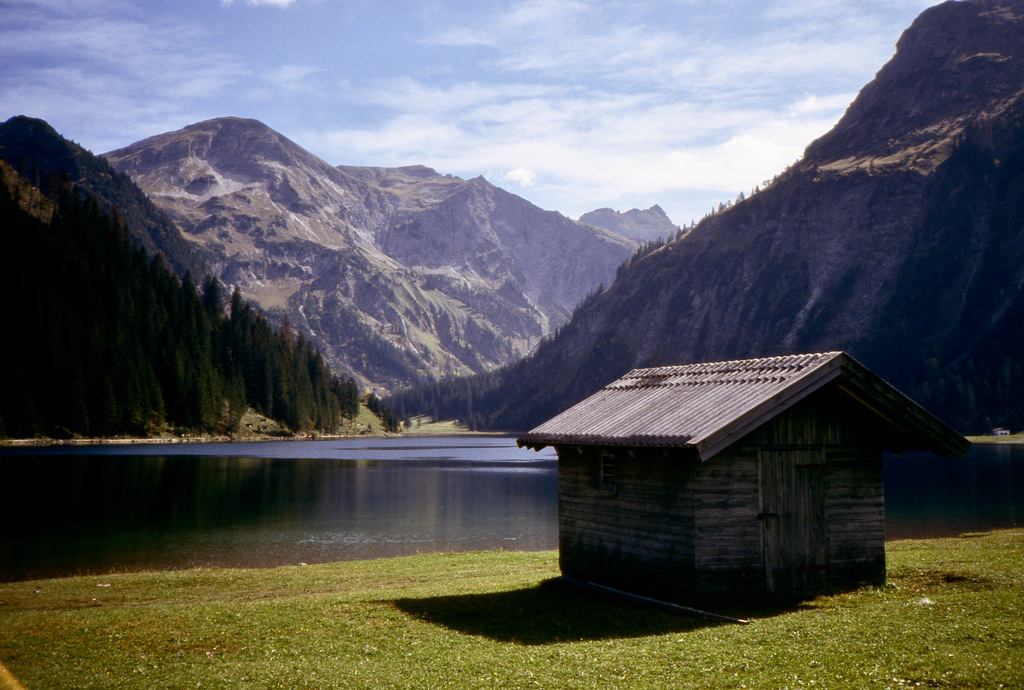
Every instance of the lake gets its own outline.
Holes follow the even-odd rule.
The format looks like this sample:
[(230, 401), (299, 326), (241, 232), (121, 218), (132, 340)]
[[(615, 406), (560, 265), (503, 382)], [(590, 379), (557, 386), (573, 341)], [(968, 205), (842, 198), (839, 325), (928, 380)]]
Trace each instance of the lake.
[[(212, 444), (98, 446), (0, 450), (0, 483), (4, 497), (0, 510), (0, 581), (113, 571), (216, 567), (258, 567), (387, 557), (427, 552), (488, 549), (541, 550), (557, 548), (557, 470), (555, 452), (518, 449), (512, 437), (463, 436)], [(885, 459), (887, 539), (945, 536), (1024, 524), (1024, 446), (974, 446), (965, 460), (946, 460), (920, 453)]]

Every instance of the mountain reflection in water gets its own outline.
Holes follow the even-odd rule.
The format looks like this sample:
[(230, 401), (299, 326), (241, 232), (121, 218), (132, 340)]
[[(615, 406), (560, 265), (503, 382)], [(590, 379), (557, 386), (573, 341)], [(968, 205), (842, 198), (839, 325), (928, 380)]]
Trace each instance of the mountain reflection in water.
[[(488, 549), (541, 550), (557, 548), (557, 465), (551, 448), (540, 453), (516, 448), (512, 437), (449, 437), (270, 443), (68, 447), (49, 449), (6, 449), (0, 453), (0, 484), (7, 488), (7, 499), (0, 508), (0, 581), (126, 570), (155, 570), (195, 567), (261, 567), (397, 556), (425, 552)], [(917, 454), (885, 459), (886, 526), (888, 539), (942, 536), (1024, 524), (1024, 447), (975, 446), (964, 461)]]
[(0, 476), (6, 486), (19, 487), (3, 523), (16, 528), (0, 537), (0, 579), (55, 576), (72, 573), (207, 566), (256, 567), (362, 559), (430, 552), (504, 548), (533, 551), (557, 548), (556, 463), (552, 452), (540, 454), (516, 448), (512, 438), (465, 438), (352, 441), (40, 449), (32, 455), (0, 454)]

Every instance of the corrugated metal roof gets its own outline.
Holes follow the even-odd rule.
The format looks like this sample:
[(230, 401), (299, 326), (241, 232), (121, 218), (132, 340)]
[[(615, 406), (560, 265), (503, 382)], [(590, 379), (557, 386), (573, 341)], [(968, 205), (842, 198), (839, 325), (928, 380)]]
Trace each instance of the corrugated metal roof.
[[(583, 401), (541, 425), (519, 439), (519, 444), (534, 447), (549, 445), (615, 445), (695, 447), (704, 460), (828, 382), (841, 377), (850, 378), (856, 388), (907, 418), (903, 426), (925, 427), (926, 435), (941, 437), (935, 445), (956, 454), (965, 440), (841, 351), (822, 353), (684, 365), (633, 370)], [(899, 411), (909, 407), (912, 412)]]

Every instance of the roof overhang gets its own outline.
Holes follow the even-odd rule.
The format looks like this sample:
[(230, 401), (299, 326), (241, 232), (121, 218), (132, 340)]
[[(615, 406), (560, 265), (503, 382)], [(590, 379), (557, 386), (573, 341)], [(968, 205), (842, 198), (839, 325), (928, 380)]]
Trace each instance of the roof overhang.
[[(636, 370), (519, 438), (517, 445), (534, 449), (566, 445), (694, 448), (702, 461), (710, 459), (780, 413), (834, 382), (836, 387), (890, 426), (897, 433), (885, 435), (883, 451), (927, 450), (941, 455), (962, 457), (970, 445), (967, 440), (847, 354), (838, 352), (822, 354), (707, 364), (726, 367), (729, 372), (742, 372), (745, 365), (754, 373), (768, 371), (772, 365), (791, 371), (783, 377), (749, 375), (747, 379), (734, 379), (735, 395), (729, 396), (731, 389), (722, 386), (715, 394), (698, 397), (690, 393), (679, 395), (679, 405), (672, 412), (678, 423), (668, 429), (661, 422), (672, 396), (653, 389), (631, 388), (629, 380), (671, 378), (673, 374), (684, 382), (688, 367)], [(648, 412), (653, 420), (648, 434), (641, 417)], [(653, 410), (643, 408), (643, 396), (648, 394)], [(602, 430), (600, 415), (607, 415), (606, 429)], [(616, 410), (616, 396), (622, 396), (623, 404)]]

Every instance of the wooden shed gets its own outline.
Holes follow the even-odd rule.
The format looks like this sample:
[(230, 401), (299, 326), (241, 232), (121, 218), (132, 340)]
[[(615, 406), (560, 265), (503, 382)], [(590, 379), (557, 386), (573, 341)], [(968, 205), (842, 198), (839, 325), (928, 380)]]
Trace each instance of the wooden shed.
[(964, 438), (843, 352), (821, 353), (635, 370), (518, 439), (519, 445), (536, 449), (553, 445), (558, 455), (560, 566), (567, 577), (671, 602), (686, 603), (717, 595), (803, 595), (885, 581), (882, 451), (925, 450), (944, 456), (964, 456), (969, 444)]

